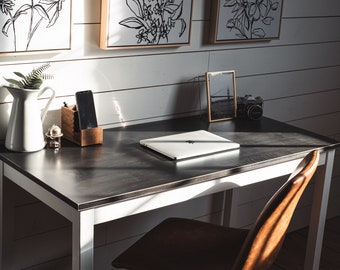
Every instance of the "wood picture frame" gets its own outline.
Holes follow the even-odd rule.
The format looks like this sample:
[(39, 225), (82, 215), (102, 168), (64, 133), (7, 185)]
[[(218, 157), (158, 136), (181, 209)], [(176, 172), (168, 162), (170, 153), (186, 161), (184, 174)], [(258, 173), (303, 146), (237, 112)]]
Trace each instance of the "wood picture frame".
[(100, 48), (105, 49), (139, 48), (146, 47), (154, 47), (175, 46), (190, 45), (192, 8), (193, 4), (193, 0), (168, 0), (162, 1), (152, 0), (148, 1), (142, 0), (102, 0), (101, 24), (100, 39)]
[(0, 10), (0, 54), (25, 53), (61, 50), (71, 50), (71, 29), (72, 25), (71, 10), (72, 5), (70, 0), (41, 1), (21, 0), (6, 0), (3, 7)]
[(212, 23), (212, 29), (210, 35), (210, 39), (211, 43), (245, 42), (246, 41), (264, 41), (274, 39), (278, 39), (280, 35), (281, 20), (282, 12), (283, 0), (272, 0), (256, 1), (246, 0), (242, 1), (228, 0), (213, 0), (212, 7), (212, 17), (214, 21)]
[(208, 116), (209, 122), (214, 122), (228, 120), (232, 119), (236, 117), (237, 109), (236, 83), (235, 80), (235, 70), (226, 71), (206, 72), (206, 82), (207, 102)]

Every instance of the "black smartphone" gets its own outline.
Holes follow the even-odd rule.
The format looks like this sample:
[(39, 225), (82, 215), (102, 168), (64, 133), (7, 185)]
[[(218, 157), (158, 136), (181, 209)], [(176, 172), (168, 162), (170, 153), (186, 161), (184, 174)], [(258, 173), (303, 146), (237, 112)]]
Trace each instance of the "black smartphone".
[(97, 121), (95, 108), (94, 103), (93, 94), (91, 90), (87, 90), (85, 91), (80, 91), (75, 93), (77, 108), (78, 112), (79, 124), (81, 130), (84, 129), (94, 128), (98, 126)]

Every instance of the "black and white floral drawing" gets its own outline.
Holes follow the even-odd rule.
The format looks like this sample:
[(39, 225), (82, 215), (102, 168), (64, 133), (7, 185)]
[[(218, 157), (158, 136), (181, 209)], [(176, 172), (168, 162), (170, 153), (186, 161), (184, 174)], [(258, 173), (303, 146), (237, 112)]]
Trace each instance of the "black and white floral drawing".
[(215, 34), (215, 41), (249, 40), (256, 39), (256, 40), (263, 39), (273, 39), (279, 37), (281, 14), (283, 0), (220, 0), (218, 4), (218, 13)]
[[(105, 0), (108, 8), (102, 12), (106, 13), (109, 18), (107, 25), (103, 24), (106, 34), (105, 39), (108, 47), (113, 46), (151, 46), (189, 43), (190, 33), (192, 0)], [(117, 8), (120, 12), (118, 14)]]
[(70, 49), (70, 28), (71, 24), (70, 3), (71, 0), (0, 0), (0, 25), (1, 29), (0, 38), (0, 52), (17, 52), (41, 50), (66, 49)]

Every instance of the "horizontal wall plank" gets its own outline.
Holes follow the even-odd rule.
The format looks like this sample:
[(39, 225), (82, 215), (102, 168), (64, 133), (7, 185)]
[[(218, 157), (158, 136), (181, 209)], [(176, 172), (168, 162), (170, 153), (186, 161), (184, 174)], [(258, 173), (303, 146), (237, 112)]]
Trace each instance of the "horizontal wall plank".
[(247, 186), (238, 189), (238, 193), (242, 195), (240, 197), (239, 195), (238, 206), (243, 205), (251, 203), (254, 201), (272, 196), (288, 178), (288, 174), (287, 176), (285, 176), (269, 180), (272, 184), (273, 185), (268, 185), (268, 181), (264, 181), (260, 183)]
[[(121, 90), (133, 88), (139, 88), (149, 86), (164, 85), (178, 83), (184, 83), (192, 81), (197, 75), (205, 72), (207, 68), (208, 57), (208, 53), (204, 52), (199, 52), (195, 53), (181, 54), (172, 55), (170, 61), (168, 55), (159, 55), (153, 56), (149, 55), (136, 57), (93, 59), (78, 61), (54, 62), (48, 71), (54, 75), (54, 79), (45, 83), (56, 90), (58, 95), (65, 95), (72, 94), (76, 91), (87, 89), (92, 89), (94, 92), (112, 90)], [(12, 72), (8, 67), (2, 66), (0, 69), (0, 73), (6, 76)], [(27, 64), (21, 65), (19, 70), (30, 70), (32, 65)]]
[(340, 90), (340, 89), (325, 92), (317, 93), (301, 96), (290, 97), (267, 101), (265, 108), (265, 115), (271, 118), (278, 119), (285, 122), (289, 121), (321, 115), (333, 113), (339, 111)]
[(340, 65), (339, 43), (331, 43), (329, 44), (316, 44), (301, 46), (280, 47), (248, 49), (231, 51), (215, 51), (211, 53), (209, 68), (210, 71), (221, 70), (236, 70), (236, 75), (240, 76), (261, 74), (266, 73), (280, 72), (305, 69), (325, 67)]
[(70, 227), (71, 223), (44, 204), (38, 201), (37, 203), (20, 206), (15, 208), (15, 229), (14, 229), (16, 240), (37, 234), (40, 234), (44, 232), (51, 231), (64, 227)]
[[(57, 91), (56, 95), (63, 95), (74, 94), (75, 91), (86, 89), (91, 89), (95, 91), (120, 90), (178, 83), (186, 83), (194, 80), (198, 74), (204, 74), (207, 68), (208, 57), (208, 53), (204, 52), (199, 52), (180, 55), (182, 54), (171, 55), (171, 62), (167, 55), (131, 57), (107, 59), (92, 59), (79, 61), (61, 62), (54, 62), (48, 72), (53, 74), (55, 79), (44, 83), (49, 85)], [(26, 64), (9, 68), (5, 66), (0, 66), (0, 73), (7, 77), (11, 75), (15, 67), (23, 73), (31, 71), (32, 65)]]
[[(168, 217), (180, 217), (196, 219), (203, 217), (207, 218), (211, 213), (220, 213), (223, 200), (223, 193), (218, 193), (211, 196), (205, 196), (185, 202), (173, 205), (147, 212), (110, 222), (107, 231), (107, 242), (110, 243), (123, 240), (132, 236), (142, 234), (150, 230), (160, 222)], [(219, 214), (217, 216), (209, 217), (209, 221), (219, 225), (221, 221), (221, 215)], [(123, 232), (120, 228), (124, 228)]]
[[(170, 86), (157, 87), (146, 89), (136, 89), (129, 91), (123, 91), (111, 92), (104, 94), (98, 96), (98, 101), (97, 112), (99, 116), (99, 121), (104, 125), (121, 122), (123, 123), (155, 117), (167, 116), (177, 114), (182, 114), (193, 113), (200, 111), (201, 95), (194, 84), (182, 84)], [(139, 101), (131, 103), (131, 100)], [(133, 105), (133, 111), (131, 108)]]
[(72, 253), (71, 252), (72, 233), (71, 226), (62, 230), (57, 230), (47, 234), (40, 234), (33, 237), (29, 237), (19, 240), (15, 242), (15, 247), (12, 255), (13, 259), (10, 266), (5, 267), (4, 269), (21, 269), (48, 261), (53, 260), (57, 258), (62, 258)]
[(336, 123), (340, 123), (340, 112), (336, 112), (330, 114), (317, 116), (308, 118), (306, 119), (301, 119), (290, 121), (289, 120), (289, 124), (291, 124), (310, 131), (326, 136), (332, 136), (336, 134), (340, 134), (340, 126)]
[(321, 1), (317, 0), (298, 0), (300, 1), (292, 0), (284, 0), (283, 17), (299, 17), (322, 16), (338, 16), (340, 13), (340, 2), (337, 0), (325, 0)]
[[(282, 45), (297, 44), (312, 43), (329, 42), (340, 41), (340, 34), (337, 28), (340, 22), (340, 17), (316, 17), (314, 18), (301, 18), (283, 19), (281, 25), (280, 39), (271, 41), (271, 45)], [(329, 31), (324, 31), (327, 29)]]
[(236, 77), (236, 82), (237, 94), (242, 95), (251, 93), (255, 96), (261, 96), (266, 100), (276, 99), (304, 95), (313, 93), (324, 92), (331, 90), (340, 89), (340, 65), (338, 66), (293, 71), (265, 74), (261, 74), (253, 76)]

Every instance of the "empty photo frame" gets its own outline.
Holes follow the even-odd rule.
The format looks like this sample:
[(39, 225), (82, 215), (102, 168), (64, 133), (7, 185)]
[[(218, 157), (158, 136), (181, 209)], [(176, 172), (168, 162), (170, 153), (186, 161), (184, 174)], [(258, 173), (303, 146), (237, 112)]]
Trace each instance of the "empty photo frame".
[(236, 117), (237, 107), (236, 87), (235, 80), (235, 71), (218, 71), (216, 72), (207, 72), (206, 75), (207, 106), (208, 110), (208, 114), (209, 122), (213, 122), (227, 120), (231, 119)]

